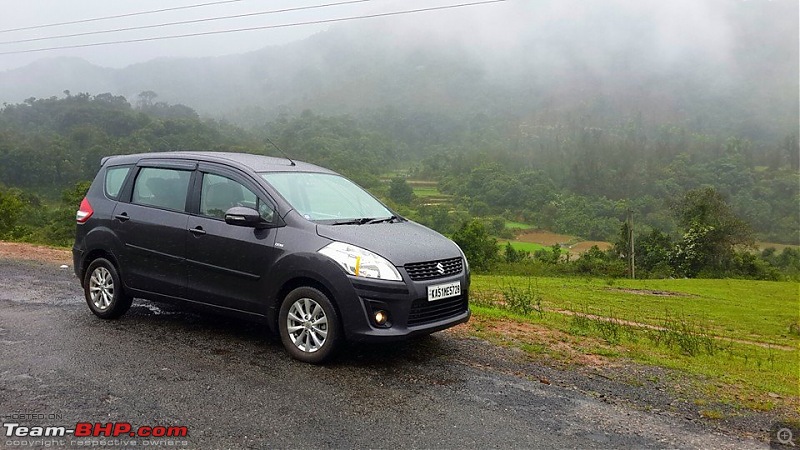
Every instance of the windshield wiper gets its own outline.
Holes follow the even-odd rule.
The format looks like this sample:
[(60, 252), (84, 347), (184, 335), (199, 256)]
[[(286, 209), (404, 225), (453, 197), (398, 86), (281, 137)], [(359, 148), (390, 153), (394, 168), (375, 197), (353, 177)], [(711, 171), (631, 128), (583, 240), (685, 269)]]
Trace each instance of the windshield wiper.
[(371, 224), (373, 224), (385, 222), (390, 222), (390, 223), (395, 220), (399, 221), (399, 217), (395, 215), (393, 215), (385, 218), (381, 218), (373, 219), (366, 223)]
[(389, 217), (379, 218), (369, 217), (359, 218), (348, 220), (340, 221), (332, 223), (331, 225), (356, 225), (373, 224), (385, 222), (399, 221), (401, 219), (397, 216), (393, 215)]
[(359, 218), (355, 219), (343, 221), (340, 221), (332, 223), (331, 225), (362, 225), (367, 223), (371, 223), (373, 221), (378, 219), (375, 218)]

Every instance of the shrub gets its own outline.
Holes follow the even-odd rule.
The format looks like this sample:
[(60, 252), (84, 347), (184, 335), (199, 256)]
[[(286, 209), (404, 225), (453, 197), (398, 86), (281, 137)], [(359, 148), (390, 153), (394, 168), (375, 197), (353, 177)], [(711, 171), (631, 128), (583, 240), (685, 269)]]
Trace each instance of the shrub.
[(388, 196), (392, 201), (402, 205), (408, 205), (413, 201), (414, 197), (413, 188), (409, 185), (404, 177), (399, 177), (399, 176), (392, 179), (389, 187)]
[(23, 198), (21, 192), (17, 189), (5, 189), (0, 186), (0, 238), (11, 235), (16, 226), (19, 219), (22, 215), (26, 207), (26, 203)]
[(478, 271), (484, 271), (488, 270), (498, 257), (497, 239), (490, 237), (483, 224), (479, 221), (474, 219), (464, 224), (458, 231), (453, 234), (452, 239), (459, 245), (466, 256), (471, 267)]
[(541, 316), (544, 314), (541, 295), (529, 283), (523, 287), (510, 284), (505, 286), (501, 291), (505, 304), (506, 308), (513, 312), (524, 315), (529, 315), (535, 311)]
[(504, 248), (504, 255), (506, 263), (515, 263), (521, 260), (526, 256), (525, 253), (526, 252), (515, 250), (509, 241)]

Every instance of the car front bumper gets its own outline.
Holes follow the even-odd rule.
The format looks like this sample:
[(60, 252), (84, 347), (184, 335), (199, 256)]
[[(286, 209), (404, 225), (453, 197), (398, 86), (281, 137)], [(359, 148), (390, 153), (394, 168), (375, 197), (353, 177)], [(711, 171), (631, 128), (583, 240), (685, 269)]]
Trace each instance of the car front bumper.
[[(348, 286), (343, 289), (337, 289), (336, 299), (347, 339), (351, 341), (372, 342), (399, 340), (410, 337), (424, 335), (443, 330), (468, 321), (471, 314), (469, 307), (469, 289), (470, 279), (468, 273), (463, 271), (459, 274), (427, 281), (409, 281), (407, 274), (403, 273), (404, 283), (392, 282), (347, 276)], [(428, 302), (427, 286), (449, 283), (459, 280), (462, 292), (459, 296)], [(378, 310), (388, 312), (388, 322), (382, 326), (375, 322), (374, 315)]]

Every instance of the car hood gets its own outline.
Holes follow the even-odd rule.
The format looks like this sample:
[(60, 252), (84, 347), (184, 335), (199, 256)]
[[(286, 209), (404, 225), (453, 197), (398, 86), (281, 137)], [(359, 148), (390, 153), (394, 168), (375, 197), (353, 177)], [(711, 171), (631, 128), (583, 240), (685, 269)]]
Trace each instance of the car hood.
[(317, 225), (317, 234), (323, 237), (357, 246), (377, 254), (387, 259), (396, 266), (402, 266), (411, 263), (460, 257), (461, 253), (455, 243), (442, 235), (428, 228), (411, 221), (404, 221), (393, 223), (384, 223), (357, 225)]

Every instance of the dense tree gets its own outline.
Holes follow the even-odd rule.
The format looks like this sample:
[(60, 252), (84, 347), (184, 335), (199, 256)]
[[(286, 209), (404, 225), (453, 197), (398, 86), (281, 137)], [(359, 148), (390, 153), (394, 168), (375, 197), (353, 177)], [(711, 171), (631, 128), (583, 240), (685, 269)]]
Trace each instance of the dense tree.
[(730, 264), (737, 246), (752, 246), (753, 242), (752, 233), (749, 226), (735, 215), (720, 193), (708, 187), (687, 192), (679, 203), (675, 205), (675, 213), (683, 231), (683, 235), (674, 254), (674, 265), (683, 274), (690, 277), (698, 275), (702, 270), (713, 274), (725, 270)]
[(660, 277), (668, 277), (674, 272), (669, 263), (671, 255), (674, 249), (674, 245), (670, 236), (657, 229), (652, 229), (650, 233), (638, 236), (635, 242), (635, 260), (637, 273), (644, 275)]
[(583, 253), (574, 264), (577, 272), (583, 274), (598, 276), (614, 277), (617, 278), (625, 276), (627, 272), (627, 265), (621, 260), (611, 253), (602, 252), (597, 246), (592, 246), (589, 250)]
[(465, 254), (471, 267), (479, 271), (484, 271), (489, 269), (498, 257), (498, 248), (496, 239), (491, 237), (486, 230), (482, 222), (477, 220), (472, 220), (467, 222), (458, 230), (452, 236), (453, 241), (457, 243)]
[(4, 106), (0, 111), (0, 182), (10, 186), (33, 188), (49, 197), (54, 197), (63, 189), (79, 181), (90, 179), (95, 175), (101, 158), (106, 155), (183, 149), (224, 150), (245, 147), (252, 152), (262, 152), (261, 145), (240, 130), (226, 127), (212, 121), (201, 121), (187, 106), (156, 104), (176, 112), (173, 116), (142, 113), (133, 109), (125, 98), (103, 93), (93, 97), (83, 93), (61, 99), (29, 99), (23, 104)]
[(15, 189), (7, 189), (0, 185), (0, 238), (6, 238), (13, 237), (12, 233), (20, 217), (23, 213), (25, 208), (25, 202), (20, 191)]
[[(393, 186), (379, 181), (388, 172), (402, 167), (417, 177), (438, 181), (439, 190), (449, 196), (446, 204), (399, 204), (409, 217), (449, 235), (471, 218), (481, 217), (490, 234), (508, 236), (500, 226), (506, 218), (525, 222), (537, 227), (596, 240), (614, 240), (629, 208), (637, 217), (637, 230), (659, 229), (668, 242), (705, 244), (711, 232), (702, 226), (690, 227), (670, 212), (683, 202), (685, 192), (711, 187), (726, 201), (728, 212), (750, 225), (759, 240), (797, 244), (799, 224), (800, 176), (790, 157), (797, 153), (796, 132), (783, 139), (756, 141), (737, 136), (704, 134), (683, 125), (651, 124), (639, 117), (593, 127), (593, 118), (559, 113), (522, 117), (477, 112), (454, 115), (423, 113), (393, 108), (378, 109), (368, 118), (322, 115), (307, 110), (298, 115), (283, 113), (250, 132), (225, 123), (200, 118), (188, 107), (155, 102), (155, 95), (143, 96), (136, 109), (123, 97), (105, 94), (70, 93), (66, 98), (28, 99), (24, 103), (0, 107), (0, 184), (35, 191), (47, 205), (57, 205), (60, 191), (94, 176), (103, 155), (187, 149), (242, 151), (283, 157), (281, 153), (337, 170), (368, 188), (391, 199)], [(655, 249), (644, 250), (637, 244), (637, 261), (643, 265)], [(715, 267), (681, 256), (684, 265)], [(268, 141), (274, 141), (284, 152), (277, 151)], [(652, 262), (661, 260), (663, 246)], [(732, 260), (730, 251), (720, 258)], [(717, 223), (712, 234), (721, 233)]]
[(392, 163), (396, 161), (395, 148), (382, 134), (364, 129), (350, 117), (324, 117), (307, 110), (296, 117), (280, 116), (277, 120), (269, 124), (257, 133), (274, 142), (290, 157), (321, 165), (338, 171), (366, 187), (377, 187), (380, 183), (378, 176), (393, 167)]
[(515, 263), (521, 260), (527, 256), (525, 252), (514, 249), (510, 242), (507, 242), (504, 248), (504, 258), (507, 263)]
[(396, 203), (404, 205), (408, 205), (414, 200), (414, 192), (412, 187), (408, 183), (404, 177), (399, 176), (392, 179), (389, 186), (388, 197)]

